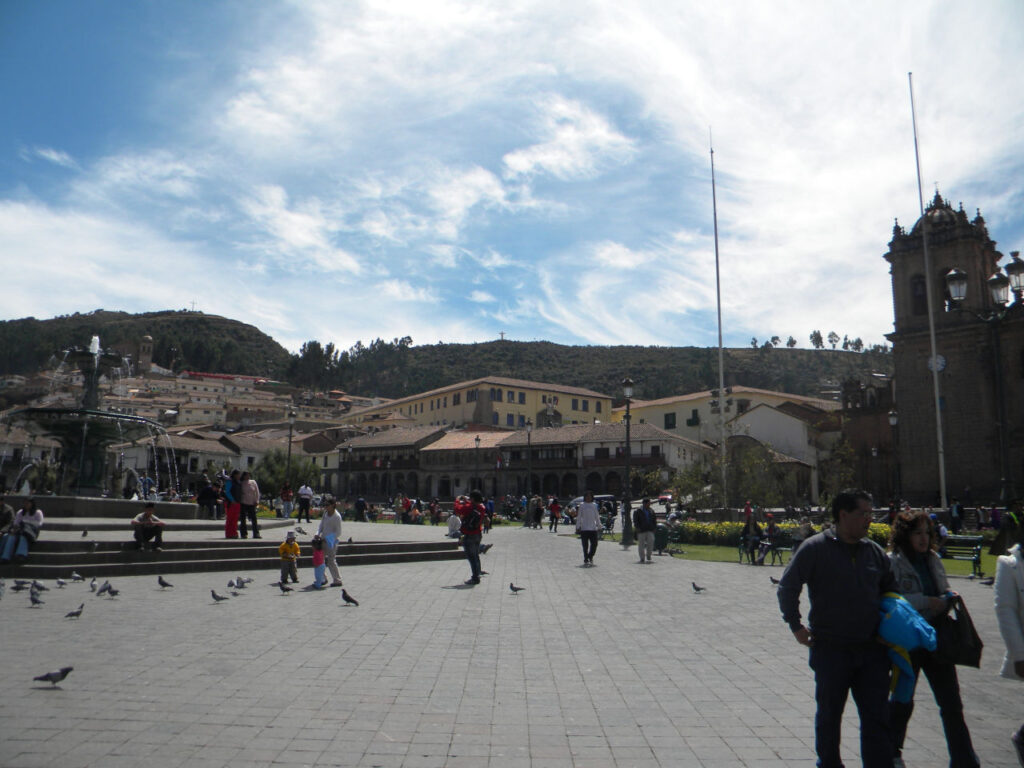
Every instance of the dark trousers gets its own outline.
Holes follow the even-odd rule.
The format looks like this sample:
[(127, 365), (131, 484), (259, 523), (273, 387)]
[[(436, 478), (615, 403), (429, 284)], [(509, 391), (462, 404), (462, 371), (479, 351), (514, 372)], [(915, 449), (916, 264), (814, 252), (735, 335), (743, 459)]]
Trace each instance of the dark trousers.
[(239, 522), (239, 529), (242, 538), (247, 538), (247, 520), (251, 521), (252, 532), (254, 538), (260, 538), (257, 520), (257, 505), (240, 504), (241, 510)]
[(144, 544), (152, 539), (154, 547), (162, 547), (162, 530), (161, 526), (153, 525), (136, 525), (134, 532), (134, 537), (138, 549), (142, 549)]
[(584, 562), (592, 562), (598, 543), (598, 531), (580, 531), (580, 535), (584, 558)]
[(558, 525), (559, 521), (559, 516), (554, 514), (550, 516), (549, 523), (549, 532), (553, 530), (553, 531), (557, 532)]
[(282, 560), (280, 582), (283, 584), (287, 582), (290, 578), (294, 584), (298, 582), (296, 561), (292, 560)]
[(874, 642), (854, 645), (837, 645), (819, 641), (810, 651), (809, 664), (815, 674), (817, 711), (815, 718), (815, 742), (819, 768), (843, 768), (840, 753), (841, 721), (848, 695), (851, 691), (858, 710), (861, 727), (860, 749), (863, 768), (891, 768), (893, 761), (893, 750), (889, 727), (889, 712), (888, 701), (890, 664), (884, 647)]
[(297, 516), (297, 521), (301, 521), (304, 513), (306, 518), (306, 523), (311, 523), (310, 516), (310, 507), (311, 503), (310, 499), (303, 497), (299, 497)]
[[(955, 665), (936, 663), (931, 654), (924, 652), (913, 652), (911, 658), (917, 680), (922, 670), (928, 680), (940, 712), (950, 758), (950, 768), (977, 768), (980, 764), (973, 748), (970, 735), (963, 716), (963, 708)], [(908, 703), (890, 702), (890, 724), (897, 756), (901, 753), (908, 724), (913, 712), (914, 705), (912, 697)]]
[(463, 546), (465, 554), (471, 568), (472, 579), (479, 581), (481, 575), (480, 546), (482, 537), (480, 534), (463, 536)]

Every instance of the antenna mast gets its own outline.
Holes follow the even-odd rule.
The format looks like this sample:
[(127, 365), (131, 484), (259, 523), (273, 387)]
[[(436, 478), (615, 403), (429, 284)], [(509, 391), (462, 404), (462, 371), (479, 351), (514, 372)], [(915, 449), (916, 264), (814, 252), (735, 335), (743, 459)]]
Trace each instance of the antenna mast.
[(709, 129), (709, 142), (712, 188), (715, 262), (718, 334), (718, 391), (720, 446), (722, 494), (722, 507), (726, 509), (728, 505), (727, 482), (727, 457), (725, 427), (725, 410), (724, 363), (721, 300), (719, 250), (717, 214), (716, 188), (714, 166), (714, 153), (710, 126)]

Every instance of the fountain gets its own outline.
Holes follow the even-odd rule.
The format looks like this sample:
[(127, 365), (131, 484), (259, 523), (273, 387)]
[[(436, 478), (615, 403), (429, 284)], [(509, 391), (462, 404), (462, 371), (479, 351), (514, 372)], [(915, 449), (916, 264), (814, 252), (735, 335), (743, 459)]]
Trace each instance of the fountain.
[(161, 425), (146, 418), (99, 409), (99, 382), (101, 376), (121, 367), (123, 363), (123, 355), (111, 350), (102, 350), (98, 336), (93, 336), (88, 348), (74, 348), (65, 353), (65, 361), (78, 367), (83, 379), (83, 392), (79, 408), (44, 407), (28, 407), (11, 410), (1, 419), (11, 426), (19, 426), (31, 434), (54, 438), (61, 446), (61, 459), (64, 464), (56, 494), (91, 497), (103, 496), (109, 475), (107, 468), (109, 446), (167, 433)]

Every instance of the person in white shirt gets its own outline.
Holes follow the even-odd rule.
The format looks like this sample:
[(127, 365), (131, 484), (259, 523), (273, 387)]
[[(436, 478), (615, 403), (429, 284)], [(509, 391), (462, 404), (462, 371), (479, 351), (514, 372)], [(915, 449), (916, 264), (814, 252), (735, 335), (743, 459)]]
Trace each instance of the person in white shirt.
[(303, 484), (298, 491), (299, 506), (297, 516), (297, 521), (301, 521), (304, 512), (307, 524), (311, 522), (310, 516), (311, 504), (314, 493), (312, 489), (307, 484)]
[[(994, 588), (995, 595), (994, 606), (1000, 632), (1004, 641), (1006, 649), (1000, 674), (1006, 678), (1024, 681), (1024, 524), (1016, 528), (1017, 543), (1004, 555), (997, 558)], [(1012, 735), (1012, 742), (1019, 761), (1024, 765), (1024, 724)], [(1016, 504), (1016, 515), (1020, 514), (1021, 509), (1019, 500)]]
[(576, 526), (580, 536), (583, 551), (585, 567), (593, 566), (593, 559), (598, 543), (598, 532), (601, 526), (600, 516), (598, 507), (594, 501), (593, 492), (588, 490), (584, 496), (584, 500), (579, 506), (576, 518)]
[(453, 511), (448, 519), (447, 524), (448, 530), (447, 537), (456, 538), (456, 539), (460, 537), (461, 522), (461, 518)]
[(324, 503), (324, 509), (318, 530), (318, 534), (323, 538), (324, 542), (323, 548), (326, 566), (332, 577), (332, 587), (342, 587), (342, 582), (336, 561), (336, 550), (341, 537), (342, 521), (342, 515), (337, 511), (335, 498), (326, 496)]

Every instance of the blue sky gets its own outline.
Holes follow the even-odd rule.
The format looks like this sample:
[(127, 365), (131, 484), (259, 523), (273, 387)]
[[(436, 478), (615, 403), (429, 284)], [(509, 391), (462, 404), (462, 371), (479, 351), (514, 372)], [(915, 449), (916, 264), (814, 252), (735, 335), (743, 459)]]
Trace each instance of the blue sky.
[(708, 128), (714, 131), (726, 344), (791, 334), (805, 347), (814, 328), (881, 342), (892, 323), (888, 271), (883, 259), (895, 217), (908, 226), (918, 217), (906, 72), (914, 70), (926, 198), (935, 190), (984, 214), (1001, 251), (1024, 250), (1024, 3), (879, 3), (619, 2), (139, 2), (57, 1), (0, 5), (0, 260), (5, 288), (0, 318), (45, 317), (100, 308), (145, 311), (191, 307), (256, 324), (293, 350), (309, 338), (339, 344), (409, 335), (418, 343), (516, 338), (603, 344), (713, 345), (716, 341)]

